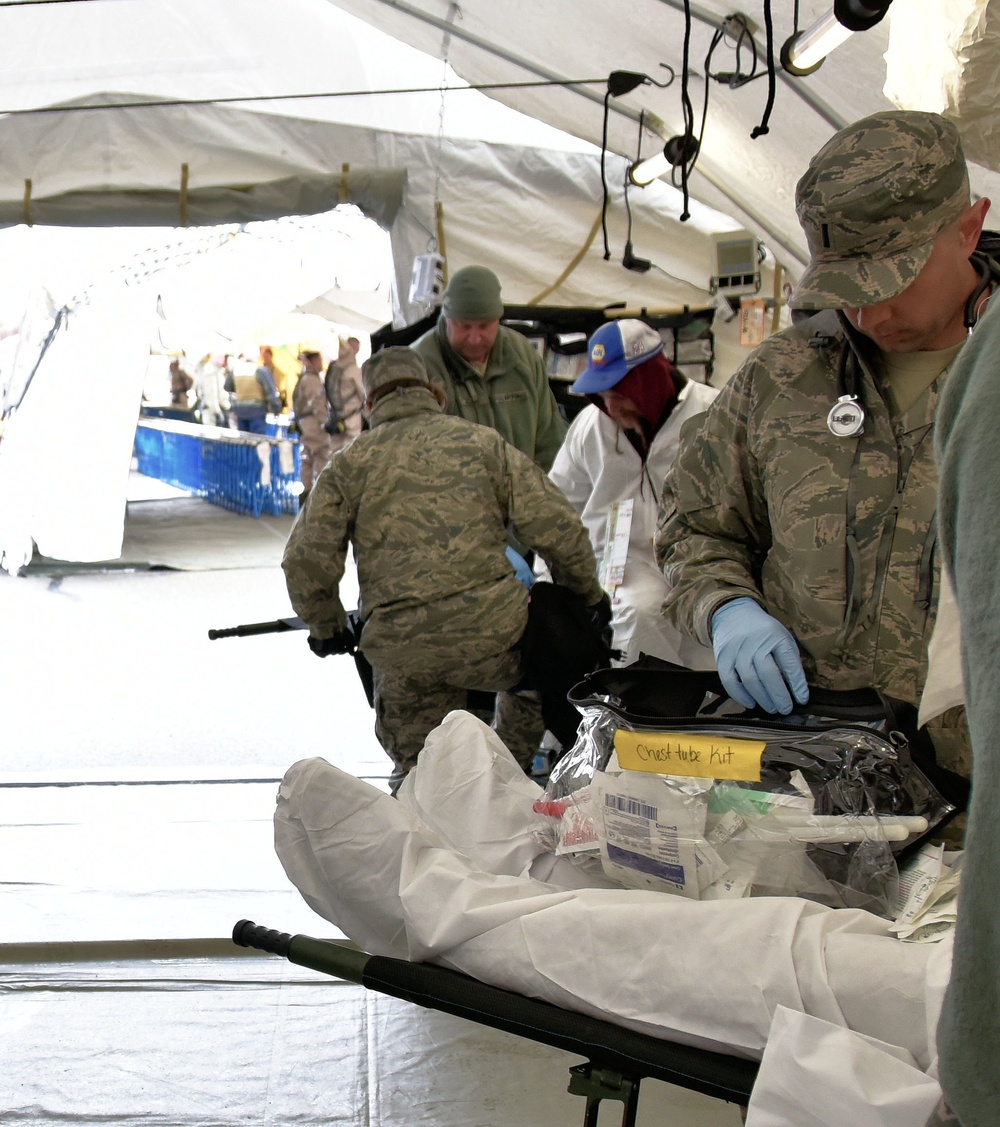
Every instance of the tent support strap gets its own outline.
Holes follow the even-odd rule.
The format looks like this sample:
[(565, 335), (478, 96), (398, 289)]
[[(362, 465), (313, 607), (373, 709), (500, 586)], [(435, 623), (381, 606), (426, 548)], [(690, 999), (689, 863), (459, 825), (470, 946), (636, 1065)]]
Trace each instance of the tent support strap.
[(591, 246), (602, 223), (602, 215), (599, 213), (583, 245), (557, 279), (550, 285), (541, 291), (528, 301), (527, 305), (538, 305), (545, 298), (559, 287), (580, 263)]
[(186, 228), (188, 225), (188, 199), (189, 165), (186, 163), (182, 163), (181, 170), (179, 200), (179, 216), (180, 226)]

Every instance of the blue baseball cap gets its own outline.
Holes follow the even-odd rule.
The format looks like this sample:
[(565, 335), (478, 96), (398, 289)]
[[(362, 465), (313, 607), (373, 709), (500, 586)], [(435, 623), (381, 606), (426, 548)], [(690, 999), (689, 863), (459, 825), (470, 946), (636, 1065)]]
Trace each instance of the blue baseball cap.
[(620, 381), (629, 371), (663, 352), (664, 343), (658, 332), (643, 321), (636, 319), (620, 319), (605, 323), (593, 334), (588, 343), (588, 366), (572, 385), (571, 390), (579, 394), (595, 394), (608, 390)]

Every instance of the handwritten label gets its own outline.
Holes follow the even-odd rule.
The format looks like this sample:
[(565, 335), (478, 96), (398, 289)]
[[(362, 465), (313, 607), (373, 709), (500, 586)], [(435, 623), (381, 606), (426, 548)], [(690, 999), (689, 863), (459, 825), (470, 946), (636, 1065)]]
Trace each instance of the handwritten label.
[(614, 745), (621, 769), (662, 774), (746, 781), (759, 781), (761, 776), (761, 757), (766, 745), (764, 741), (703, 734), (639, 732), (620, 729), (615, 732)]

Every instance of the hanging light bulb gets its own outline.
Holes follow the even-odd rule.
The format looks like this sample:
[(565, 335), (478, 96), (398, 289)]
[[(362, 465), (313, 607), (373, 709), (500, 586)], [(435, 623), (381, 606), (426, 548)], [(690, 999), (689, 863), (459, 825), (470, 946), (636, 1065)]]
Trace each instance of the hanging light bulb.
[(811, 73), (819, 67), (829, 53), (853, 35), (853, 31), (840, 23), (832, 10), (806, 30), (791, 38), (781, 50), (781, 63), (786, 71), (796, 76), (803, 76)]

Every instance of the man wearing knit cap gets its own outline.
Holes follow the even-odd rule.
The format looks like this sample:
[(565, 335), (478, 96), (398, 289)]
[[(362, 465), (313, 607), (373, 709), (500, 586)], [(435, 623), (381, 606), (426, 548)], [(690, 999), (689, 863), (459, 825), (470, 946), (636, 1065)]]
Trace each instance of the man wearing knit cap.
[[(394, 762), (393, 790), (414, 765), (428, 733), (453, 709), (467, 709), (469, 693), (513, 689), (532, 668), (532, 647), (522, 640), (530, 624), (533, 640), (537, 617), (505, 554), (509, 526), (546, 561), (565, 596), (580, 603), (582, 621), (590, 621), (590, 608), (606, 607), (586, 529), (564, 497), (535, 464), (494, 431), (445, 414), (442, 384), (410, 348), (387, 348), (368, 360), (361, 369), (370, 429), (335, 454), (315, 483), (292, 529), (282, 563), (292, 607), (309, 626), (311, 648), (320, 655), (349, 652), (354, 646), (338, 591), (350, 544), (357, 562), (362, 628), (360, 650), (373, 667), (377, 738)], [(581, 646), (582, 669), (568, 664), (553, 695), (561, 706), (571, 685), (607, 658), (606, 648), (589, 664)]]
[(654, 559), (652, 541), (662, 483), (675, 458), (682, 424), (705, 410), (717, 394), (717, 390), (685, 379), (664, 354), (663, 340), (655, 329), (637, 319), (620, 319), (603, 324), (588, 341), (588, 366), (571, 388), (592, 402), (575, 417), (549, 475), (571, 502), (588, 528), (605, 589), (612, 593), (614, 645), (626, 663), (636, 660), (641, 652), (692, 668), (714, 668), (713, 652), (666, 621), (660, 609), (669, 589)]
[[(977, 249), (990, 201), (971, 201), (967, 167), (956, 127), (938, 114), (887, 110), (842, 129), (815, 155), (797, 186), (796, 205), (811, 257), (792, 299), (793, 307), (820, 312), (771, 337), (754, 352), (684, 439), (664, 489), (655, 544), (657, 559), (671, 588), (664, 608), (671, 622), (714, 649), (720, 675), (731, 696), (742, 704), (784, 714), (808, 698), (807, 684), (836, 689), (871, 687), (915, 707), (923, 694), (941, 581), (936, 517), (938, 479), (931, 430), (948, 371), (992, 286), (994, 263)], [(971, 768), (964, 710), (955, 707), (927, 724), (938, 764), (967, 778)], [(933, 771), (938, 786), (960, 799), (961, 781)]]
[(548, 472), (567, 429), (548, 384), (542, 358), (523, 335), (499, 324), (504, 311), (499, 279), (491, 270), (474, 264), (458, 270), (448, 281), (437, 325), (417, 340), (412, 347), (421, 355), (429, 372), (441, 379), (447, 394), (447, 412), (494, 429)]

